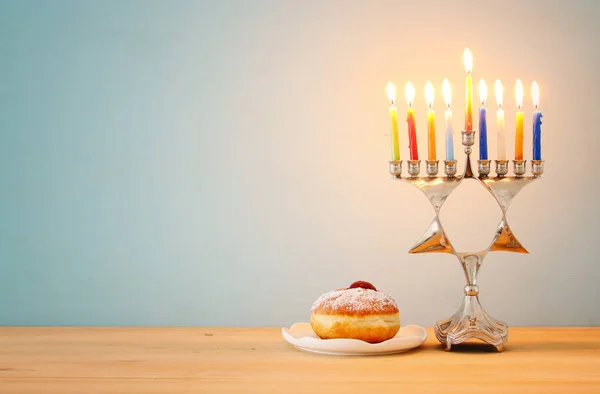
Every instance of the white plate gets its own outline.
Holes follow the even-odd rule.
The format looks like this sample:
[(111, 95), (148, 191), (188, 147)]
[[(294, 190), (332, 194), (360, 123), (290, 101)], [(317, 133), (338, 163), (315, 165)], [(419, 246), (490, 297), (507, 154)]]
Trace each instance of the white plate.
[(298, 349), (310, 352), (333, 355), (384, 355), (404, 352), (422, 345), (428, 337), (427, 331), (422, 327), (415, 325), (410, 325), (402, 327), (395, 337), (383, 342), (375, 344), (371, 344), (358, 339), (330, 339), (324, 340), (319, 338), (314, 332), (309, 323), (300, 322), (293, 325), (289, 328), (282, 328), (282, 334), (285, 340)]

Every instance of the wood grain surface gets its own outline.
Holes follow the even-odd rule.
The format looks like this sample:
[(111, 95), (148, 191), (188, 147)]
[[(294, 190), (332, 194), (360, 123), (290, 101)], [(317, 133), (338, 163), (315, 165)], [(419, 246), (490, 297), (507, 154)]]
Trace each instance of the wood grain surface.
[(537, 393), (600, 393), (600, 328), (510, 328), (509, 341), (502, 354), (483, 344), (466, 344), (446, 353), (429, 330), (429, 340), (418, 349), (400, 355), (367, 357), (343, 357), (316, 355), (298, 351), (284, 341), (279, 328), (38, 328), (0, 327), (0, 393), (174, 393), (347, 393), (351, 392), (372, 393), (432, 393), (436, 392)]

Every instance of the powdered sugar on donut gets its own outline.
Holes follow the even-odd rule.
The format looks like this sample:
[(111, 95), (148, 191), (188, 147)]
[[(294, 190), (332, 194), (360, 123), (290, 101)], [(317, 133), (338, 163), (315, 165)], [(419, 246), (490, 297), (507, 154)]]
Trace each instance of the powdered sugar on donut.
[(324, 294), (315, 301), (310, 312), (334, 314), (353, 314), (357, 315), (374, 314), (389, 314), (398, 312), (398, 308), (396, 303), (390, 295), (384, 292), (360, 288), (355, 288), (332, 291)]

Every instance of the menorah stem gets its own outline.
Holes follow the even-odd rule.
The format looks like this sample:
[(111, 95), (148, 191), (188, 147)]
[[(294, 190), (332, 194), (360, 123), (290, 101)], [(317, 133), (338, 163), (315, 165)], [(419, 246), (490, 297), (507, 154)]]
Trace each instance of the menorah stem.
[(470, 151), (466, 156), (466, 163), (464, 175), (464, 178), (473, 178), (474, 176), (472, 169), (471, 161), (470, 156)]
[(475, 139), (475, 131), (471, 130), (462, 131), (462, 142), (466, 156), (466, 162), (465, 167), (464, 178), (472, 178), (474, 177), (472, 169), (471, 161), (470, 156), (472, 152), (472, 148), (471, 148), (474, 143)]
[(481, 259), (479, 255), (472, 254), (468, 254), (460, 257), (461, 262), (467, 283), (467, 285), (465, 288), (465, 294), (471, 296), (477, 296), (479, 292), (479, 289), (477, 285), (477, 275), (479, 271), (481, 264)]

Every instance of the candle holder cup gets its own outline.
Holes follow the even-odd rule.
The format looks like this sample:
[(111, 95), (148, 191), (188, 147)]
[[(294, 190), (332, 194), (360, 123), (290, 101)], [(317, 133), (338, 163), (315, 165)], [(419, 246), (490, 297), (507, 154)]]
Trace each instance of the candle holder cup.
[(489, 177), (488, 176), (490, 172), (490, 160), (478, 160), (478, 176), (481, 178)]
[(445, 166), (444, 170), (445, 174), (449, 177), (453, 177), (456, 175), (457, 171), (457, 161), (455, 160), (445, 160), (444, 162)]
[(408, 160), (408, 172), (411, 178), (412, 177), (418, 177), (420, 173), (420, 164), (421, 164), (420, 160)]
[(397, 160), (395, 161), (391, 161), (389, 162), (390, 166), (390, 175), (395, 178), (401, 178), (402, 170), (402, 162), (401, 160)]
[(544, 171), (544, 161), (542, 160), (532, 160), (532, 172), (535, 177), (538, 177), (542, 175)]
[(438, 174), (439, 170), (438, 165), (438, 161), (436, 160), (426, 160), (426, 171), (427, 175), (431, 177), (435, 177)]
[(471, 130), (467, 130), (469, 131), (463, 131), (461, 132), (462, 138), (462, 143), (464, 147), (465, 145), (465, 152), (469, 155), (471, 154), (472, 150), (471, 146), (474, 144), (475, 140), (475, 131)]
[(513, 160), (514, 166), (514, 172), (515, 176), (520, 177), (522, 177), (526, 172), (526, 160)]
[(508, 172), (508, 160), (496, 160), (496, 173), (498, 177), (502, 177), (506, 175)]
[[(426, 232), (408, 252), (412, 254), (429, 253), (443, 253), (452, 254), (456, 256), (465, 274), (466, 282), (463, 301), (458, 311), (451, 317), (437, 321), (434, 330), (436, 337), (448, 351), (454, 345), (459, 344), (471, 339), (478, 339), (496, 347), (500, 352), (508, 339), (508, 324), (494, 318), (484, 310), (479, 300), (479, 288), (477, 284), (477, 278), (485, 257), (491, 252), (501, 252), (528, 253), (515, 236), (508, 224), (506, 214), (511, 202), (521, 189), (539, 177), (543, 171), (543, 161), (539, 160), (533, 162), (533, 176), (525, 176), (525, 170), (519, 175), (521, 168), (525, 168), (524, 162), (518, 166), (514, 177), (506, 176), (508, 168), (508, 160), (496, 160), (496, 177), (481, 176), (475, 177), (471, 167), (471, 147), (474, 142), (475, 131), (462, 131), (462, 140), (466, 157), (465, 169), (463, 175), (456, 175), (456, 160), (445, 161), (445, 177), (433, 176), (419, 177), (420, 161), (410, 160), (408, 167), (410, 177), (402, 177), (398, 162), (390, 162), (390, 172), (394, 178), (412, 184), (422, 191), (431, 203), (435, 216)], [(447, 198), (466, 179), (473, 179), (483, 186), (493, 197), (501, 208), (502, 216), (491, 242), (485, 249), (474, 252), (464, 252), (456, 250), (444, 231), (440, 218), (440, 211)], [(479, 161), (479, 169), (486, 165), (489, 174), (489, 161), (483, 164)]]

